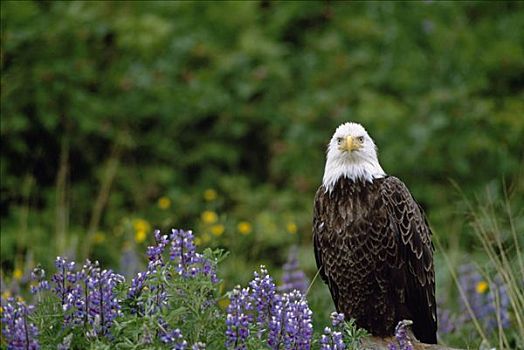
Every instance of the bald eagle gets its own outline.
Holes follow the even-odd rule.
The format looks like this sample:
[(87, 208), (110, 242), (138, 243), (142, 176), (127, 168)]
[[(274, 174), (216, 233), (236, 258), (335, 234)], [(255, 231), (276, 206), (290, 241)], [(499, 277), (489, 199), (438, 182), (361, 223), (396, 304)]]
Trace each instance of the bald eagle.
[(337, 128), (328, 146), (326, 165), (322, 184), (317, 191), (314, 202), (313, 235), (315, 256), (321, 277), (328, 286), (337, 311), (355, 320), (357, 325), (376, 336), (392, 336), (397, 322), (406, 319), (413, 320), (413, 333), (422, 342), (436, 344), (437, 325), (435, 295), (435, 281), (431, 233), (423, 211), (402, 181), (385, 173), (379, 163), (374, 142), (363, 127), (356, 123), (344, 123)]

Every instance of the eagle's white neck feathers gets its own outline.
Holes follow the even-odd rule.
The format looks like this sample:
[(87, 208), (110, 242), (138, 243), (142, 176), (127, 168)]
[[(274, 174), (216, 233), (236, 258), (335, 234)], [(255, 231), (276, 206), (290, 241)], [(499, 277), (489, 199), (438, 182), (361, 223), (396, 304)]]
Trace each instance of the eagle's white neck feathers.
[[(371, 182), (375, 179), (387, 176), (379, 163), (377, 156), (376, 147), (373, 141), (366, 131), (360, 124), (348, 122), (339, 126), (336, 130), (328, 146), (327, 157), (323, 179), (323, 184), (326, 190), (330, 192), (339, 178), (344, 177), (353, 180), (361, 180)], [(357, 149), (350, 151), (341, 149), (341, 144), (347, 137), (351, 137), (355, 139), (359, 140)]]

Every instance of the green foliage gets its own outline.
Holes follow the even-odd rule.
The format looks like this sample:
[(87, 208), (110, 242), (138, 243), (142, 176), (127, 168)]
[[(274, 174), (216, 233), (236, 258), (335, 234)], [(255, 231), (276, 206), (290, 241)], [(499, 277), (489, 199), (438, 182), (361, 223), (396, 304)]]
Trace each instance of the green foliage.
[(365, 329), (359, 328), (356, 324), (354, 319), (349, 319), (351, 320), (345, 322), (344, 327), (344, 343), (347, 347), (348, 350), (357, 350), (360, 348), (361, 342), (363, 338), (370, 335)]
[[(24, 317), (24, 324), (35, 324), (39, 331), (31, 335), (25, 332), (26, 340), (36, 340), (41, 348), (90, 349), (143, 349), (192, 348), (223, 349), (226, 343), (226, 312), (220, 302), (232, 300), (230, 293), (221, 294), (218, 282), (203, 270), (187, 275), (182, 271), (189, 271), (204, 261), (209, 262), (211, 271), (228, 256), (224, 251), (206, 249), (198, 262), (191, 260), (195, 253), (189, 247), (193, 244), (191, 236), (188, 241), (177, 240), (176, 244), (183, 249), (191, 250), (191, 254), (182, 251), (173, 259), (173, 246), (157, 240), (158, 245), (148, 248), (149, 263), (148, 272), (142, 280), (138, 274), (131, 282), (114, 275), (120, 282), (108, 290), (103, 298), (99, 299), (95, 296), (99, 288), (88, 289), (87, 284), (97, 285), (94, 281), (102, 275), (90, 274), (89, 270), (100, 266), (97, 262), (93, 264), (87, 261), (81, 269), (58, 268), (54, 276), (46, 280), (44, 271), (40, 269), (38, 282), (48, 282), (44, 288), (40, 283), (31, 303), (36, 307), (23, 316), (7, 309), (2, 311), (2, 330), (11, 335), (14, 327), (10, 320)], [(250, 334), (245, 343), (247, 349), (268, 349), (267, 338), (269, 331), (267, 321), (259, 326), (254, 312), (253, 317), (246, 326)], [(351, 320), (343, 324), (344, 340), (349, 349), (357, 349), (360, 340), (368, 334)], [(117, 300), (118, 310), (116, 317), (104, 331), (99, 325), (111, 312), (101, 304), (110, 300)], [(284, 347), (282, 338), (289, 332), (285, 326), (281, 325), (278, 348)], [(0, 337), (0, 348), (12, 346), (12, 338)], [(2, 307), (17, 302), (14, 298), (2, 299)], [(266, 313), (266, 319), (272, 314), (264, 308), (255, 312)], [(293, 320), (299, 316), (293, 314), (281, 317), (281, 323), (286, 316)], [(265, 302), (261, 299), (250, 299), (249, 303)], [(66, 291), (66, 296), (61, 299), (59, 290)], [(277, 299), (265, 300), (268, 306)], [(236, 312), (249, 313), (246, 308)], [(183, 254), (187, 254), (185, 262), (181, 259)], [(296, 291), (300, 300), (303, 295)], [(203, 347), (192, 347), (199, 343)], [(238, 347), (229, 344), (228, 348)], [(92, 320), (93, 312), (97, 316)], [(165, 336), (177, 334), (171, 338)], [(304, 295), (303, 300), (308, 303)]]
[[(280, 233), (291, 216), (305, 241), (309, 238), (311, 199), (321, 178), (325, 146), (335, 126), (350, 119), (364, 124), (379, 144), (384, 169), (406, 181), (429, 214), (436, 229), (444, 233), (453, 219), (452, 194), (447, 179), (455, 179), (468, 193), (497, 178), (517, 176), (522, 157), (520, 139), (524, 132), (522, 92), (524, 13), (521, 3), (316, 3), (306, 7), (300, 4), (252, 2), (211, 3), (25, 2), (2, 2), (2, 227), (3, 265), (13, 260), (13, 251), (27, 248), (29, 239), (45, 241), (54, 230), (60, 251), (75, 244), (70, 240), (85, 241), (84, 229), (108, 231), (118, 219), (146, 211), (161, 196), (168, 195), (176, 204), (165, 225), (192, 226), (203, 205), (183, 198), (209, 187), (219, 190), (227, 214), (239, 220), (249, 218), (263, 225), (276, 225), (274, 230), (256, 230), (264, 241), (273, 241), (268, 232)], [(110, 161), (117, 163), (114, 175), (108, 175)], [(38, 229), (23, 222), (39, 222)], [(101, 210), (94, 209), (98, 197)]]
[[(441, 329), (445, 323), (453, 325), (453, 331), (443, 336), (442, 340), (450, 344), (458, 344), (470, 348), (478, 348), (481, 342), (486, 346), (490, 344), (499, 348), (522, 348), (524, 336), (524, 325), (522, 316), (524, 308), (524, 290), (522, 286), (524, 279), (524, 262), (522, 253), (524, 249), (524, 237), (518, 233), (524, 231), (523, 209), (520, 203), (521, 198), (498, 193), (493, 187), (489, 187), (474, 200), (464, 198), (464, 205), (470, 229), (476, 240), (469, 255), (455, 249), (446, 251), (439, 239), (435, 241), (438, 254), (436, 266), (442, 266), (437, 277), (440, 282), (439, 295), (441, 301), (445, 301), (446, 306), (440, 304), (441, 308), (457, 308), (461, 311), (440, 318)], [(465, 264), (472, 266), (478, 271), (480, 279), (476, 285), (466, 285), (461, 267)], [(522, 193), (524, 182), (518, 181), (513, 191), (517, 193)], [(484, 304), (474, 303), (475, 298), (482, 298), (484, 293), (489, 297), (482, 300), (489, 300)], [(492, 316), (492, 325), (485, 321)], [(483, 283), (485, 288), (478, 288)], [(467, 291), (474, 290), (473, 295)], [(456, 304), (463, 305), (458, 308)]]
[[(179, 328), (190, 345), (199, 341), (205, 343), (211, 348), (220, 348), (223, 343), (223, 334), (225, 330), (225, 325), (223, 311), (219, 308), (215, 298), (210, 301), (210, 297), (219, 292), (208, 280), (202, 279), (198, 281), (191, 280), (187, 281), (166, 278), (164, 276), (158, 280), (157, 288), (161, 286), (166, 290), (169, 303), (162, 312), (154, 312), (154, 310), (146, 310), (144, 314), (132, 314), (129, 308), (123, 310), (125, 316), (117, 320), (113, 332), (115, 339), (109, 343), (122, 349), (154, 349), (164, 346), (158, 339), (150, 343), (145, 342), (148, 337), (154, 339), (159, 330), (163, 329), (163, 325), (167, 324), (174, 328)], [(148, 304), (151, 309), (156, 297), (153, 291), (149, 290), (140, 297), (142, 302)], [(150, 287), (155, 286), (151, 283)]]
[[(176, 270), (176, 264), (171, 261), (150, 274), (145, 280), (143, 289), (133, 296), (129, 294), (131, 281), (117, 285), (115, 296), (121, 303), (122, 308), (111, 329), (110, 336), (104, 336), (93, 332), (94, 326), (90, 324), (73, 324), (64, 322), (66, 316), (72, 316), (73, 310), (64, 311), (60, 300), (52, 289), (39, 291), (34, 298), (36, 309), (29, 319), (40, 329), (38, 339), (42, 348), (56, 348), (61, 344), (69, 344), (66, 348), (77, 349), (103, 349), (107, 348), (130, 349), (148, 349), (171, 348), (161, 340), (161, 334), (170, 332), (175, 328), (180, 330), (184, 339), (190, 344), (201, 342), (207, 344), (208, 348), (222, 348), (224, 341), (225, 323), (223, 310), (219, 307), (218, 300), (224, 297), (219, 294), (217, 283), (212, 283), (208, 276), (198, 275), (191, 278), (181, 278)], [(223, 260), (227, 254), (219, 250), (213, 251), (206, 249), (204, 256), (215, 265)]]

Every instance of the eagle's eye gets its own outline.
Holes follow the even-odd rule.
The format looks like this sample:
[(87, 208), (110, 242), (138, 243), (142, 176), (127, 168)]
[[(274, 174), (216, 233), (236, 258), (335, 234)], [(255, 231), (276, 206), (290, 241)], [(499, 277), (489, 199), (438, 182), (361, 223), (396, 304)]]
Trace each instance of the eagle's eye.
[(343, 139), (342, 137), (339, 137), (336, 139), (338, 144), (340, 145), (342, 143)]
[(362, 136), (360, 136), (356, 138), (358, 142), (363, 143), (364, 141), (364, 137)]

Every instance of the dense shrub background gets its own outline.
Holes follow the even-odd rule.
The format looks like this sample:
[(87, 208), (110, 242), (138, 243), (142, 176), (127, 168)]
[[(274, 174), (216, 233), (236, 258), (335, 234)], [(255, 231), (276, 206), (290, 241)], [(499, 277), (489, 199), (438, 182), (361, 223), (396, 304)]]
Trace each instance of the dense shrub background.
[(58, 253), (82, 260), (87, 254), (118, 267), (122, 255), (152, 240), (136, 240), (136, 231), (173, 227), (192, 228), (206, 246), (225, 247), (233, 253), (223, 264), (226, 285), (247, 281), (258, 263), (282, 266), (289, 246), (298, 242), (300, 259), (311, 276), (316, 272), (309, 238), (313, 195), (322, 178), (326, 145), (335, 127), (348, 120), (364, 124), (379, 147), (381, 162), (386, 172), (402, 178), (426, 210), (437, 237), (450, 246), (469, 251), (479, 245), (465, 227), (460, 197), (451, 180), (467, 194), (479, 193), (487, 184), (497, 189), (503, 181), (510, 193), (515, 179), (522, 175), (524, 123), (524, 5), (518, 2), (270, 2), (1, 2), (1, 263), (3, 277), (38, 260), (48, 267)]

